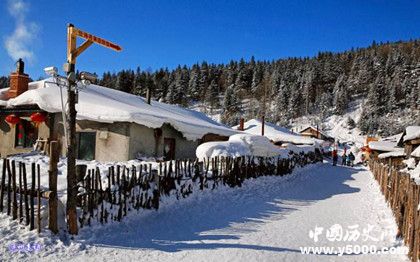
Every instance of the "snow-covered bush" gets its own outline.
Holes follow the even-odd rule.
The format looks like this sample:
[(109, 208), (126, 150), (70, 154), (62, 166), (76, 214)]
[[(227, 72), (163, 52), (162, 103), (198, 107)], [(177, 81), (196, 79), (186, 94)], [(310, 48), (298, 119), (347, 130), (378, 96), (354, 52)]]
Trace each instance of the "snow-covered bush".
[(196, 151), (196, 155), (198, 159), (203, 160), (207, 158), (212, 158), (217, 156), (230, 157), (238, 157), (247, 155), (251, 155), (249, 148), (246, 144), (239, 142), (223, 141), (217, 142), (210, 142), (204, 143), (197, 147)]
[(300, 146), (290, 145), (290, 148), (280, 148), (271, 143), (269, 139), (263, 136), (246, 134), (237, 134), (230, 136), (229, 141), (213, 142), (204, 143), (197, 147), (196, 154), (197, 158), (201, 159), (210, 158), (218, 156), (225, 156), (236, 157), (249, 155), (263, 157), (273, 157), (281, 155), (286, 157), (290, 151), (297, 153), (303, 152), (306, 153), (314, 150), (314, 146)]

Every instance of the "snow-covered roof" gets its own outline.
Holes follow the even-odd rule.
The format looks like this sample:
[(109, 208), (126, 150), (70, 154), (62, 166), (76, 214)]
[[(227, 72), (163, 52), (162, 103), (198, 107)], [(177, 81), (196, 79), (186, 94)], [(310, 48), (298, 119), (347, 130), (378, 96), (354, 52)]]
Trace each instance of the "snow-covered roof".
[(397, 147), (395, 142), (384, 141), (382, 140), (380, 141), (372, 141), (368, 143), (369, 148), (373, 150), (389, 152), (394, 151), (399, 151), (403, 150), (403, 148)]
[[(286, 128), (267, 122), (265, 122), (264, 131), (264, 136), (265, 136), (274, 142), (281, 142), (297, 144), (306, 144), (313, 145), (316, 141), (323, 142), (320, 140), (302, 136), (298, 134), (294, 133)], [(244, 123), (244, 132), (255, 135), (261, 135), (262, 123), (260, 120), (252, 119)], [(239, 125), (232, 127), (234, 129), (238, 129)]]
[(330, 138), (331, 136), (322, 131), (318, 128), (318, 130), (316, 127), (312, 126), (307, 126), (305, 127), (298, 132), (301, 134), (310, 134), (311, 136), (311, 133), (303, 132), (304, 131), (307, 129), (312, 128), (310, 129), (316, 130), (322, 135), (325, 137)]
[[(89, 85), (79, 89), (79, 101), (76, 107), (78, 120), (88, 120), (107, 123), (122, 122), (131, 122), (143, 125), (152, 128), (159, 128), (165, 123), (169, 124), (182, 133), (185, 138), (189, 140), (197, 140), (210, 133), (226, 136), (230, 136), (239, 132), (216, 122), (211, 119), (204, 114), (196, 111), (185, 109), (178, 106), (152, 101), (151, 105), (147, 104), (145, 98), (104, 87), (96, 85)], [(48, 79), (40, 81), (29, 83), (29, 90), (15, 98), (6, 100), (4, 93), (8, 90), (4, 88), (0, 94), (0, 105), (11, 107), (23, 105), (37, 105), (43, 110), (52, 113), (61, 112), (60, 86), (52, 83), (53, 79)], [(62, 91), (64, 101), (67, 101), (67, 92), (63, 86)]]
[(398, 150), (400, 151), (393, 151), (385, 153), (382, 153), (378, 155), (378, 158), (383, 159), (391, 157), (405, 157), (406, 155), (404, 151), (402, 150)]
[(420, 158), (420, 146), (418, 146), (411, 154), (412, 157), (415, 157)]
[(386, 141), (395, 143), (396, 146), (399, 140), (400, 140), (403, 135), (403, 133), (399, 133), (399, 134), (394, 135), (381, 139), (381, 141)]
[(407, 126), (405, 132), (404, 141), (407, 141), (420, 138), (420, 126)]

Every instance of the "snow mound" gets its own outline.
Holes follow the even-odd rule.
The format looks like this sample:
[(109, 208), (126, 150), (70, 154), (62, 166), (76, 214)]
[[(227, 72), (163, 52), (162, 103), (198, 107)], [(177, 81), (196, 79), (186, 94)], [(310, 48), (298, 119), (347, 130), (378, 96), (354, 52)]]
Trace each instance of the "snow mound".
[(242, 156), (251, 155), (251, 152), (246, 144), (239, 142), (223, 141), (225, 142), (210, 142), (204, 143), (197, 147), (196, 151), (196, 155), (198, 159), (203, 160), (209, 158), (213, 158), (218, 156), (229, 157), (238, 157)]
[(412, 157), (415, 157), (420, 158), (420, 146), (418, 146), (411, 154)]
[(293, 151), (292, 152), (297, 154), (302, 153), (306, 154), (310, 152), (314, 152), (315, 147), (314, 146), (302, 145), (286, 144), (285, 148), (289, 151)]
[[(229, 136), (238, 132), (220, 124), (214, 121), (202, 113), (196, 111), (185, 109), (175, 105), (171, 105), (154, 101), (148, 104), (145, 98), (104, 87), (96, 85), (89, 85), (84, 87), (80, 86), (79, 93), (79, 102), (76, 107), (78, 120), (88, 120), (107, 123), (122, 122), (130, 122), (140, 124), (152, 128), (159, 128), (165, 123), (169, 124), (182, 133), (186, 139), (194, 141), (203, 137), (203, 135), (211, 133), (225, 136)], [(56, 84), (52, 83), (53, 79), (44, 80), (30, 83), (29, 90), (15, 98), (5, 101), (1, 104), (11, 107), (23, 105), (38, 105), (41, 109), (51, 113), (56, 113), (61, 112), (61, 101), (60, 88), (62, 88), (63, 98), (65, 102), (67, 99), (67, 93), (64, 87), (60, 87)]]
[(204, 143), (197, 147), (196, 154), (197, 158), (201, 160), (218, 156), (223, 156), (236, 157), (245, 156), (249, 155), (261, 157), (273, 157), (278, 156), (287, 157), (289, 150), (278, 147), (272, 144), (268, 138), (261, 136), (252, 135), (246, 134), (237, 134), (230, 136), (229, 141), (217, 142), (210, 142)]
[(408, 159), (403, 161), (403, 162), (406, 166), (405, 168), (400, 171), (406, 172), (411, 176), (409, 177), (413, 178), (416, 183), (416, 184), (420, 184), (420, 163), (419, 161), (416, 165), (416, 161), (414, 158), (410, 158)]
[(405, 133), (406, 133), (404, 137), (404, 141), (412, 140), (415, 139), (420, 138), (420, 126), (407, 126), (406, 129)]
[(248, 146), (252, 155), (257, 156), (266, 157), (270, 157), (277, 156), (283, 153), (285, 151), (280, 148), (272, 144), (268, 138), (264, 136), (244, 134), (238, 134), (230, 136), (229, 141), (242, 143)]
[[(291, 143), (298, 144), (305, 144), (312, 145), (315, 143), (316, 139), (311, 138), (302, 136), (291, 131), (286, 128), (267, 122), (264, 122), (264, 136), (270, 140), (276, 143), (277, 142)], [(261, 135), (262, 123), (260, 120), (252, 119), (244, 123), (244, 132), (253, 135)], [(239, 125), (232, 127), (234, 129), (238, 129)]]

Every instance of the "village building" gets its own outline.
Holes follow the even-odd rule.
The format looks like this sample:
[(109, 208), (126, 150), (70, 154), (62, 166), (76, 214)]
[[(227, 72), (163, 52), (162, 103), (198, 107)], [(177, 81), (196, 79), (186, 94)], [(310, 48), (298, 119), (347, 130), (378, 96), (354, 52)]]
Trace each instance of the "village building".
[[(142, 156), (168, 159), (194, 158), (196, 149), (199, 144), (209, 141), (226, 141), (229, 136), (238, 132), (218, 123), (201, 113), (176, 106), (158, 102), (138, 96), (96, 85), (91, 84), (84, 86), (79, 84), (78, 90), (77, 117), (77, 155), (78, 159), (106, 161), (124, 161)], [(63, 110), (67, 97), (67, 87), (60, 84), (53, 78), (29, 83), (29, 76), (23, 72), (23, 62), (19, 61), (17, 70), (10, 75), (10, 88), (0, 89), (0, 156), (30, 152), (36, 147), (47, 146), (49, 141), (54, 140), (59, 141), (61, 155), (66, 156), (65, 124)]]
[(370, 139), (370, 142), (368, 142), (368, 155), (367, 159), (371, 158), (374, 159), (386, 159), (391, 158), (393, 163), (400, 164), (406, 155), (403, 148), (398, 146), (398, 141), (402, 138), (402, 134), (403, 133), (383, 138), (378, 140), (374, 139)]
[(308, 126), (300, 131), (299, 134), (303, 136), (308, 137), (319, 139), (326, 141), (334, 142), (334, 138), (325, 133), (318, 128), (312, 126)]
[(273, 124), (269, 122), (253, 119), (245, 122), (241, 118), (240, 124), (231, 128), (250, 134), (255, 135), (261, 135), (265, 136), (270, 140), (276, 145), (280, 146), (288, 143), (296, 145), (314, 145), (316, 142), (320, 144), (324, 141), (317, 139), (300, 135), (291, 131), (286, 128)]
[(404, 150), (407, 155), (411, 155), (411, 153), (417, 149), (420, 145), (420, 126), (407, 126), (398, 142), (399, 147), (404, 147)]

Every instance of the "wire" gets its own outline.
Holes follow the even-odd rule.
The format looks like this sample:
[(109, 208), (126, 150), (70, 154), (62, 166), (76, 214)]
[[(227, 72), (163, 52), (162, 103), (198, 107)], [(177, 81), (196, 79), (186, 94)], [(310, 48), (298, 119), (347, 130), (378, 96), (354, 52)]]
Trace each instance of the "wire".
[(66, 112), (65, 108), (67, 104), (68, 103), (64, 103), (63, 98), (63, 93), (62, 91), (63, 85), (58, 81), (62, 79), (54, 75), (54, 78), (55, 82), (52, 82), (44, 81), (44, 86), (45, 88), (45, 84), (48, 83), (56, 84), (60, 89), (61, 106), (62, 116), (63, 126), (65, 139), (64, 143), (65, 148), (67, 148), (68, 144), (69, 144), (67, 131), (67, 127)]
[(67, 148), (69, 143), (68, 139), (69, 139), (67, 132), (67, 121), (66, 116), (65, 105), (63, 99), (62, 85), (56, 84), (59, 86), (60, 90), (61, 104), (62, 110), (62, 118), (64, 130), (65, 140), (65, 148)]

